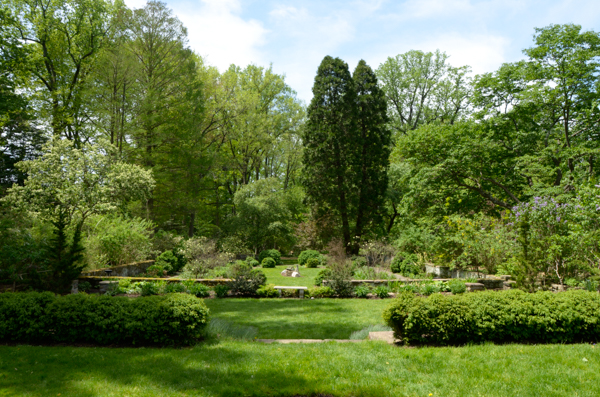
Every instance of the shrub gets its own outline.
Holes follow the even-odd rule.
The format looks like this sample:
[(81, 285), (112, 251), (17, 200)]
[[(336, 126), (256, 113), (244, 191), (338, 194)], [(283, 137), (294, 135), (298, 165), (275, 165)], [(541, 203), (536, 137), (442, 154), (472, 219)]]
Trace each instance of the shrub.
[(324, 287), (315, 287), (311, 288), (307, 291), (311, 298), (312, 297), (317, 298), (328, 298), (334, 296), (334, 292), (332, 288), (326, 286)]
[(309, 268), (316, 268), (318, 267), (320, 263), (319, 259), (315, 258), (309, 258), (306, 262), (306, 267)]
[(419, 291), (419, 286), (418, 286), (414, 284), (402, 284), (404, 285), (400, 285), (397, 289), (396, 292), (401, 293), (399, 292), (404, 292), (415, 293)]
[(455, 280), (451, 280), (447, 283), (450, 290), (453, 294), (461, 294), (466, 292), (466, 286), (464, 281), (453, 279)]
[(366, 258), (361, 256), (356, 256), (352, 258), (352, 263), (354, 268), (358, 268), (368, 266), (369, 264)]
[(191, 280), (187, 280), (189, 281), (184, 281), (183, 284), (185, 286), (188, 293), (196, 296), (197, 297), (202, 298), (210, 296), (209, 289), (209, 287), (201, 283), (197, 283)]
[(419, 291), (422, 295), (428, 296), (440, 292), (440, 289), (438, 285), (430, 283), (425, 283), (420, 286)]
[(276, 264), (275, 260), (273, 258), (269, 257), (266, 257), (262, 260), (261, 265), (264, 268), (275, 268)]
[(228, 285), (224, 284), (218, 284), (213, 287), (213, 291), (214, 290), (217, 297), (219, 298), (223, 298), (227, 296), (230, 289)]
[(390, 290), (387, 286), (383, 285), (379, 285), (381, 286), (376, 287), (373, 292), (380, 298), (382, 299), (390, 297), (389, 296)]
[(173, 282), (171, 283), (167, 283), (164, 289), (165, 294), (166, 293), (181, 293), (186, 291), (186, 289), (184, 285), (177, 282)]
[(261, 287), (257, 289), (256, 293), (259, 297), (264, 298), (271, 298), (278, 297), (279, 295), (278, 291), (274, 288), (275, 284), (269, 284), (267, 285), (261, 286)]
[(276, 265), (281, 265), (282, 263), (281, 258), (281, 254), (278, 250), (272, 249), (268, 250), (264, 250), (259, 254), (258, 261), (262, 264), (264, 259), (268, 257), (268, 258), (272, 258), (275, 262)]
[(144, 296), (158, 295), (160, 292), (160, 286), (158, 283), (150, 282), (142, 282), (138, 285), (140, 285), (141, 291), (141, 295)]
[(250, 296), (255, 295), (258, 288), (266, 283), (266, 276), (260, 269), (252, 269), (252, 267), (246, 263), (238, 260), (230, 269), (230, 277), (232, 280), (228, 285), (229, 289), (236, 295)]
[(317, 275), (315, 279), (314, 284), (317, 286), (321, 286), (324, 279), (325, 280), (329, 280), (331, 277), (331, 269), (327, 268), (323, 268), (325, 269), (320, 270)]
[(78, 290), (82, 292), (88, 292), (92, 287), (91, 283), (86, 281), (83, 281), (78, 283)]
[(406, 277), (408, 277), (419, 274), (421, 270), (417, 263), (418, 259), (417, 255), (413, 254), (401, 253), (395, 256), (392, 262), (391, 267), (392, 272), (401, 274)]
[(249, 264), (250, 266), (255, 267), (260, 265), (260, 261), (259, 263), (254, 257), (248, 256), (245, 260), (245, 262)]
[(298, 264), (301, 266), (305, 266), (309, 259), (314, 258), (318, 260), (320, 265), (323, 259), (322, 256), (318, 251), (314, 250), (304, 250), (306, 251), (302, 251), (298, 257)]
[(91, 343), (103, 345), (110, 344), (147, 344), (170, 345), (190, 344), (199, 339), (208, 322), (208, 310), (202, 300), (186, 294), (173, 294), (132, 299), (125, 297), (80, 294), (59, 296), (47, 292), (41, 293), (30, 292), (26, 293), (0, 293), (0, 341), (15, 343)]
[(226, 267), (232, 258), (232, 254), (220, 252), (217, 250), (215, 242), (204, 237), (197, 237), (188, 239), (184, 242), (182, 252), (187, 262), (183, 269), (182, 276), (188, 278), (199, 278), (204, 276), (217, 267)]
[(161, 277), (166, 275), (167, 271), (163, 266), (155, 264), (147, 268), (145, 276), (148, 277)]
[(84, 241), (86, 262), (91, 269), (102, 268), (108, 266), (113, 266), (142, 261), (150, 257), (153, 250), (151, 237), (152, 231), (155, 225), (150, 221), (139, 218), (133, 218), (129, 219), (124, 217), (111, 215), (107, 216), (96, 215), (91, 217), (84, 229)]
[(178, 259), (171, 250), (167, 250), (159, 255), (156, 260), (155, 265), (163, 267), (163, 268), (167, 273), (171, 274), (179, 269), (179, 261)]
[(397, 337), (407, 344), (432, 344), (451, 345), (489, 341), (502, 343), (516, 342), (571, 343), (594, 342), (600, 341), (600, 294), (579, 290), (556, 293), (546, 292), (528, 293), (518, 290), (509, 290), (445, 296), (440, 294), (425, 298), (405, 293), (394, 300), (384, 313), (384, 319), (394, 330)]
[(368, 295), (370, 291), (370, 288), (366, 285), (359, 285), (354, 289), (354, 293), (356, 297), (361, 298), (366, 298)]

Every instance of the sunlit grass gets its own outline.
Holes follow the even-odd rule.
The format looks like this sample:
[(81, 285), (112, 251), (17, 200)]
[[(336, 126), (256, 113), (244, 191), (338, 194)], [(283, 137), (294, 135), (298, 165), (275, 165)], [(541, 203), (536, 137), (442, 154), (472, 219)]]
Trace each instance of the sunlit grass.
[(299, 267), (299, 271), (302, 277), (295, 278), (282, 276), (281, 271), (286, 269), (289, 265), (283, 265), (272, 268), (259, 268), (264, 272), (267, 277), (267, 283), (272, 284), (286, 286), (305, 286), (310, 288), (314, 286), (314, 280), (321, 268), (313, 268)]
[(291, 339), (295, 338), (322, 339), (348, 339), (351, 333), (362, 329), (370, 325), (383, 324), (382, 313), (391, 300), (341, 299), (269, 299), (210, 299), (205, 301), (211, 312), (211, 317), (222, 319), (241, 326), (257, 328), (257, 338)]
[(228, 340), (202, 344), (189, 349), (40, 347), (24, 346), (0, 346), (0, 396), (82, 396), (86, 397), (197, 396), (280, 396), (327, 394), (335, 396), (488, 396), (599, 396), (600, 349), (587, 345), (542, 345), (534, 346), (512, 345), (500, 346), (486, 345), (457, 348), (426, 348), (410, 349), (391, 346), (381, 342), (362, 342), (357, 344), (267, 345), (260, 343)]

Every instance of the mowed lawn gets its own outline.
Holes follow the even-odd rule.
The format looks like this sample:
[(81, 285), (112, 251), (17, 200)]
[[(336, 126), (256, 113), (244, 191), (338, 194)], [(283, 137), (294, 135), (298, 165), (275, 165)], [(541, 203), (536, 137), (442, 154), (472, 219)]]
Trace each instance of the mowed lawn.
[(281, 275), (281, 271), (285, 270), (289, 266), (294, 266), (292, 265), (281, 265), (274, 268), (264, 268), (260, 267), (259, 269), (263, 271), (267, 278), (267, 283), (284, 286), (297, 286), (314, 287), (314, 281), (321, 268), (313, 268), (299, 267), (299, 271), (302, 277), (295, 278), (291, 277), (285, 277)]
[(201, 344), (195, 347), (179, 349), (0, 346), (0, 396), (79, 396), (86, 397), (207, 396), (285, 396), (325, 394), (340, 397), (435, 396), (502, 396), (600, 396), (600, 349), (589, 345), (484, 345), (453, 348), (406, 348), (390, 346), (382, 342), (363, 342), (356, 344), (327, 343), (323, 344), (283, 345), (227, 340)]
[(249, 326), (257, 328), (257, 338), (278, 339), (348, 339), (351, 333), (362, 329), (370, 325), (384, 324), (382, 314), (391, 300), (359, 299), (251, 299), (227, 299), (210, 299), (204, 300), (211, 312), (211, 318), (218, 318), (239, 326)]

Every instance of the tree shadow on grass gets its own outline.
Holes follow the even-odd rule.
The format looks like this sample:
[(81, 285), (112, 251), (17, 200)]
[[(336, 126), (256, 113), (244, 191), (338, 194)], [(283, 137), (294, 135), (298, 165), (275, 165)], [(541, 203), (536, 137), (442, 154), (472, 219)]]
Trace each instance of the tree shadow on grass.
[(299, 372), (288, 371), (285, 363), (280, 367), (260, 362), (260, 354), (251, 349), (236, 350), (235, 345), (221, 344), (182, 349), (151, 349), (145, 348), (131, 349), (17, 346), (13, 347), (0, 346), (3, 358), (0, 362), (0, 389), (5, 390), (7, 396), (42, 396), (55, 395), (92, 397), (104, 395), (206, 395), (223, 397), (227, 396), (316, 395), (321, 393), (314, 379), (308, 379)]

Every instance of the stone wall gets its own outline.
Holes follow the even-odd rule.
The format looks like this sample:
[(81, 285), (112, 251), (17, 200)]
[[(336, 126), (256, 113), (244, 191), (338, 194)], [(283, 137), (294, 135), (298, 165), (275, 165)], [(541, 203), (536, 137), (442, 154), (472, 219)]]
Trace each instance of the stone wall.
[(145, 261), (128, 264), (106, 268), (93, 270), (94, 271), (84, 272), (80, 276), (94, 276), (98, 277), (107, 276), (106, 270), (112, 270), (110, 276), (127, 277), (134, 277), (141, 274), (144, 274), (148, 268), (154, 264), (155, 260), (148, 260), (150, 261)]

